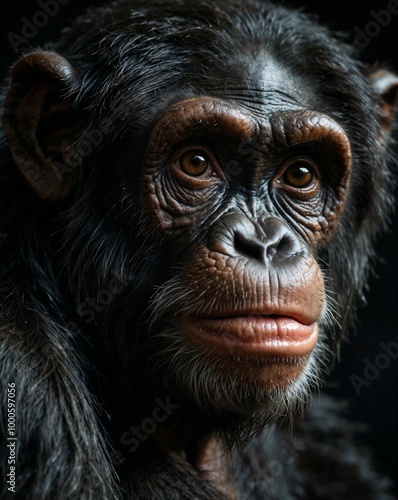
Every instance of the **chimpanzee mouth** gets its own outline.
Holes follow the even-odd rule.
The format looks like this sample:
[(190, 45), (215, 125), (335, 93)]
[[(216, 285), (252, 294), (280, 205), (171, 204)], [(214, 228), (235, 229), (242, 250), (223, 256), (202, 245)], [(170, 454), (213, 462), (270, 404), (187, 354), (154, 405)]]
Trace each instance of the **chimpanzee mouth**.
[(205, 317), (189, 316), (181, 318), (182, 329), (193, 342), (212, 347), (220, 350), (228, 351), (232, 354), (246, 354), (260, 356), (268, 356), (278, 358), (289, 358), (305, 356), (309, 355), (316, 345), (318, 334), (318, 323), (306, 324), (304, 318), (298, 319), (297, 315), (293, 316), (287, 315), (248, 313), (250, 314), (228, 315), (220, 317)]

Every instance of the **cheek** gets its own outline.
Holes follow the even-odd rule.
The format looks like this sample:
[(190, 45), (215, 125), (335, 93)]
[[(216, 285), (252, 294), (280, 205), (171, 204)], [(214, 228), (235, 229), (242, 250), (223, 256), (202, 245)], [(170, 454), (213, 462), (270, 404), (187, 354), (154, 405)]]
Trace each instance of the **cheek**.
[(318, 205), (311, 206), (311, 204), (301, 205), (291, 200), (278, 200), (277, 205), (278, 209), (278, 213), (282, 213), (284, 218), (296, 232), (314, 251), (318, 245), (324, 244), (329, 241), (336, 227), (344, 207), (342, 203), (337, 204), (331, 209), (325, 205), (321, 212)]
[(312, 249), (316, 249), (317, 246), (326, 244), (331, 238), (337, 226), (345, 207), (349, 182), (349, 177), (347, 176), (344, 183), (332, 190), (324, 189), (317, 197), (312, 200), (305, 202), (291, 198), (286, 193), (273, 193), (272, 196), (273, 203), (278, 213), (300, 236)]
[(202, 224), (204, 217), (207, 217), (217, 209), (222, 192), (227, 187), (221, 183), (214, 184), (206, 188), (195, 190), (190, 189), (177, 183), (169, 171), (166, 168), (156, 172), (146, 169), (141, 181), (141, 204), (149, 215), (154, 226), (162, 232), (173, 231), (182, 231)]

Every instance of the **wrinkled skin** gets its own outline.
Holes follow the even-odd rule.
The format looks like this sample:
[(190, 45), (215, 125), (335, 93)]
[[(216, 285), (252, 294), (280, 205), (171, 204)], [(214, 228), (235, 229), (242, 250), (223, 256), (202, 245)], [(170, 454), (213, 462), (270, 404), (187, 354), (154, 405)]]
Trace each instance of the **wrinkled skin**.
[[(180, 305), (174, 294), (170, 310), (167, 303), (169, 290), (176, 294), (176, 276), (162, 287), (157, 299), (154, 320), (169, 322), (180, 334), (178, 343), (174, 335), (171, 349), (180, 356), (194, 348), (196, 384), (209, 386), (209, 379), (218, 380), (219, 389), (203, 391), (196, 395), (198, 405), (216, 413), (230, 407), (235, 411), (249, 410), (252, 404), (270, 409), (269, 393), (275, 394), (282, 388), (294, 392), (297, 386), (308, 384), (309, 374), (314, 369), (313, 350), (322, 343), (328, 309), (322, 272), (314, 257), (317, 247), (328, 241), (343, 209), (349, 183), (351, 160), (349, 141), (343, 129), (328, 116), (303, 110), (267, 112), (266, 106), (258, 106), (255, 114), (245, 105), (231, 106), (227, 102), (205, 98), (194, 98), (172, 106), (158, 122), (151, 135), (143, 163), (142, 200), (155, 226), (154, 232), (164, 232), (164, 239), (171, 247), (170, 264), (179, 268)], [(226, 404), (218, 394), (223, 386), (235, 388)], [(164, 360), (162, 371), (170, 377), (178, 370)], [(227, 170), (232, 160), (242, 167), (234, 176)], [(183, 380), (177, 380), (178, 388), (185, 384)], [(188, 386), (188, 397), (195, 391)], [(209, 400), (202, 398), (207, 391)]]

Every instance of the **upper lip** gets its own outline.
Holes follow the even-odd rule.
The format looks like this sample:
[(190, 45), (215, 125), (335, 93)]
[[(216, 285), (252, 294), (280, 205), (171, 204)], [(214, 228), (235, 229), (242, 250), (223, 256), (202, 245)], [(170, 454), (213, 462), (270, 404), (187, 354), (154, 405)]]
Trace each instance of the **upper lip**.
[(279, 318), (288, 318), (298, 322), (299, 323), (305, 325), (313, 324), (315, 321), (304, 314), (305, 312), (292, 309), (281, 309), (273, 308), (265, 309), (255, 309), (240, 309), (223, 311), (216, 314), (201, 315), (197, 317), (202, 320), (218, 320), (249, 317), (268, 317), (276, 319)]

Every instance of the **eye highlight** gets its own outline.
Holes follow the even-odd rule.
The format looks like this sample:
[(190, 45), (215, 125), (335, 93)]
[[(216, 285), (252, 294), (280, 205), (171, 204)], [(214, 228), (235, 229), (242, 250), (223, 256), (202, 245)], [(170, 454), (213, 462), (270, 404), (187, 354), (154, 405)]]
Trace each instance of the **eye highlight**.
[(198, 177), (204, 175), (208, 170), (210, 165), (210, 161), (208, 157), (204, 151), (198, 150), (190, 150), (181, 155), (179, 160), (179, 164), (182, 171), (186, 174), (194, 177)]

